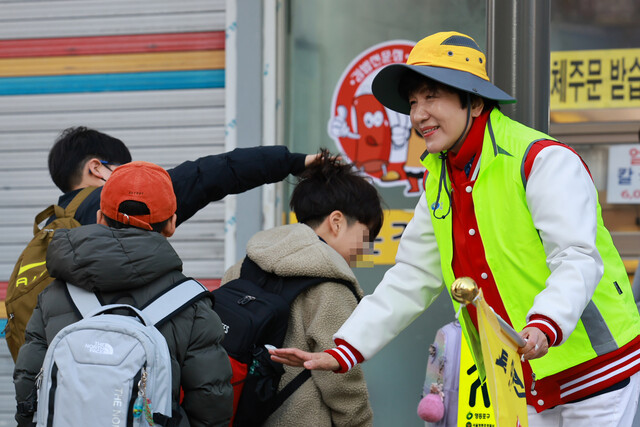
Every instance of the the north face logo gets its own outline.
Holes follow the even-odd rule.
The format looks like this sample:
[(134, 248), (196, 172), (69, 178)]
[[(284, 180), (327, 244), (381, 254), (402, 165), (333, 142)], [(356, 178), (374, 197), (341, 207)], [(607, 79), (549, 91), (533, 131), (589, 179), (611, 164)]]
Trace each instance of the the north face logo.
[(113, 348), (110, 344), (106, 343), (102, 343), (97, 341), (92, 344), (88, 344), (90, 343), (85, 344), (85, 349), (92, 353), (108, 355), (112, 355), (114, 352)]

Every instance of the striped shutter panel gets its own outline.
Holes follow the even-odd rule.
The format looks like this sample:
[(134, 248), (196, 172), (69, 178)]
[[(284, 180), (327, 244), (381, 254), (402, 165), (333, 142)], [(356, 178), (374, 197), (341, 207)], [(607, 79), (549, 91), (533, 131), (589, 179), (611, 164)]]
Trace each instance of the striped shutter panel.
[[(60, 1), (14, 2), (0, 4), (0, 178), (0, 231), (4, 237), (0, 243), (0, 281), (7, 281), (18, 254), (30, 238), (33, 218), (39, 210), (56, 201), (60, 193), (49, 179), (46, 160), (49, 148), (61, 130), (69, 126), (86, 125), (120, 138), (128, 145), (134, 159), (147, 160), (169, 168), (183, 161), (224, 151), (224, 0), (188, 0), (177, 2), (170, 0), (152, 0), (133, 2), (116, 0), (112, 1)], [(180, 227), (171, 241), (184, 260), (186, 273), (198, 278), (219, 278), (223, 272), (224, 210), (223, 201), (212, 204)]]
[[(32, 236), (33, 217), (41, 210), (58, 200), (60, 192), (50, 180), (47, 165), (48, 151), (61, 130), (70, 126), (87, 126), (120, 138), (128, 145), (134, 159), (152, 161), (168, 169), (184, 161), (224, 151), (224, 60), (225, 0), (116, 0), (44, 1), (11, 1), (0, 3), (0, 184), (0, 253), (0, 332), (3, 326), (6, 285), (18, 255)], [(185, 274), (202, 279), (219, 279), (224, 272), (224, 205), (223, 201), (212, 203), (179, 228), (170, 241), (183, 260)], [(15, 404), (11, 377), (13, 366), (4, 344), (0, 341), (0, 402), (0, 425), (12, 425)]]

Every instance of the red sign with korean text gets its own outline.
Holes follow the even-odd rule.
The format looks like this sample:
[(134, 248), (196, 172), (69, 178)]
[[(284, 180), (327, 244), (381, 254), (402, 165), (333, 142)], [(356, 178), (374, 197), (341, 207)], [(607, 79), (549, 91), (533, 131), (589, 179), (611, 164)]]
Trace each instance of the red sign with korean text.
[(384, 187), (402, 187), (406, 196), (416, 196), (420, 194), (424, 169), (420, 162), (420, 157), (425, 149), (424, 141), (411, 127), (409, 117), (386, 108), (372, 95), (371, 84), (373, 79), (382, 68), (393, 63), (404, 63), (416, 42), (395, 40), (375, 45), (358, 55), (346, 68), (337, 84), (333, 95), (328, 130), (329, 135), (335, 142), (346, 161), (352, 162), (360, 170), (374, 179), (377, 185)]

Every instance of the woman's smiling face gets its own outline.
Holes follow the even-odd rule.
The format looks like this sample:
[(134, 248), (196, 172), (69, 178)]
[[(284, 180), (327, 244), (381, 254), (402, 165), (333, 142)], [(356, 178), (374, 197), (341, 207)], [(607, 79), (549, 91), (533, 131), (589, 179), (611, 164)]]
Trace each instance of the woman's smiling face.
[[(428, 153), (437, 153), (447, 150), (457, 153), (459, 146), (453, 147), (462, 134), (461, 142), (465, 138), (471, 126), (472, 120), (467, 123), (467, 106), (462, 106), (460, 97), (457, 92), (452, 91), (441, 85), (430, 87), (425, 84), (410, 93), (408, 98), (410, 106), (410, 117), (412, 125), (424, 139)], [(478, 117), (482, 111), (483, 104), (481, 102), (472, 107), (471, 118)]]

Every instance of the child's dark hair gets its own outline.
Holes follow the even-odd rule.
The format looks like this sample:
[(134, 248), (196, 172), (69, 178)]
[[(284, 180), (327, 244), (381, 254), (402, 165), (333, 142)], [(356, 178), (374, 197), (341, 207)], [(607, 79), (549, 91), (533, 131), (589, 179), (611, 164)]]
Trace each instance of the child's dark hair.
[[(140, 215), (147, 215), (150, 213), (149, 209), (145, 203), (138, 201), (128, 200), (121, 203), (118, 209), (118, 211), (131, 216)], [(105, 220), (108, 226), (115, 229), (134, 228), (134, 226), (122, 223), (104, 215)], [(158, 223), (150, 224), (153, 230), (154, 231), (160, 233), (171, 218), (165, 220)]]
[(408, 99), (410, 94), (420, 89), (424, 86), (430, 91), (435, 92), (440, 88), (452, 93), (457, 94), (460, 100), (461, 106), (463, 109), (467, 107), (467, 97), (470, 96), (470, 101), (473, 103), (474, 98), (482, 98), (484, 105), (483, 112), (490, 111), (494, 108), (499, 108), (499, 104), (497, 101), (480, 97), (476, 95), (438, 82), (411, 70), (406, 70), (402, 76), (398, 85), (398, 91), (403, 98)]
[(64, 129), (56, 140), (48, 155), (48, 167), (53, 182), (65, 193), (71, 190), (81, 182), (84, 164), (90, 159), (94, 157), (112, 164), (119, 165), (131, 162), (131, 156), (129, 150), (121, 140), (98, 131), (81, 126)]
[(376, 188), (351, 165), (341, 162), (326, 149), (322, 149), (320, 158), (308, 167), (298, 178), (298, 183), (293, 191), (290, 202), (290, 206), (299, 221), (313, 228), (317, 227), (332, 211), (339, 210), (352, 222), (358, 221), (368, 227), (370, 241), (374, 240), (382, 227), (383, 215), (380, 196)]

